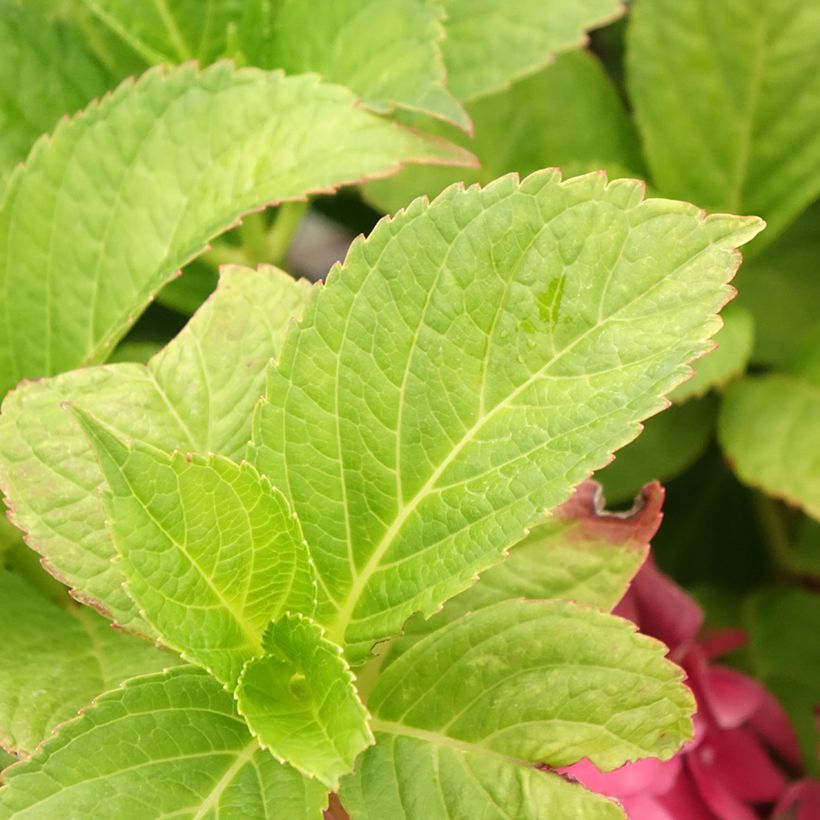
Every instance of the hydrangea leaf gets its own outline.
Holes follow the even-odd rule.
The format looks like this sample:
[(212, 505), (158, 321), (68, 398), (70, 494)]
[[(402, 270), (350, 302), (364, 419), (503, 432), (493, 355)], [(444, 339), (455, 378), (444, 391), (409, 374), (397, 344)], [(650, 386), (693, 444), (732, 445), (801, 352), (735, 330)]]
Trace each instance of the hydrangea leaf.
[(722, 315), (724, 325), (714, 338), (716, 349), (694, 363), (694, 376), (679, 386), (670, 396), (672, 401), (679, 404), (703, 396), (712, 389), (723, 387), (729, 382), (744, 373), (751, 357), (754, 335), (754, 324), (751, 314), (744, 309), (731, 304)]
[[(0, 211), (0, 388), (7, 389), (23, 377), (41, 376), (103, 361), (160, 287), (203, 249), (209, 239), (234, 224), (245, 212), (393, 170), (406, 161), (460, 161), (465, 152), (368, 114), (345, 88), (321, 84), (315, 76), (289, 77), (220, 63), (200, 73), (194, 66), (149, 71), (136, 83), (125, 82), (117, 91), (72, 120), (61, 122), (51, 139), (38, 142), (24, 166), (10, 179)], [(83, 220), (77, 220), (76, 202), (83, 201)]]
[(551, 820), (568, 817), (578, 820), (626, 820), (624, 813), (615, 803), (551, 772), (463, 749), (456, 744), (433, 744), (425, 740), (379, 733), (377, 745), (361, 758), (356, 776), (343, 780), (344, 805), (356, 820), (382, 820), (387, 817), (402, 817), (408, 820), (459, 820), (466, 817), (480, 817), (484, 820)]
[(159, 650), (145, 642), (113, 630), (107, 621), (85, 608), (61, 608), (45, 600), (23, 581), (5, 570), (0, 569), (0, 616), (5, 626), (3, 642), (3, 661), (0, 665), (0, 747), (28, 754), (59, 724), (71, 718), (94, 697), (135, 675), (158, 671), (176, 664), (175, 656)]
[[(397, 807), (412, 811), (418, 805), (434, 806), (437, 798), (424, 796), (429, 790), (429, 780), (418, 775), (441, 755), (448, 773), (440, 772), (440, 789), (455, 802), (462, 782), (469, 777), (469, 767), (453, 767), (452, 755), (468, 753), (473, 760), (490, 758), (506, 770), (497, 787), (506, 784), (515, 798), (516, 770), (536, 763), (558, 768), (586, 757), (608, 771), (627, 761), (652, 756), (668, 759), (692, 734), (691, 716), (695, 707), (691, 692), (682, 684), (683, 671), (664, 658), (665, 646), (637, 633), (631, 622), (566, 602), (508, 600), (466, 615), (427, 636), (404, 653), (379, 676), (368, 698), (377, 743), (359, 761), (355, 774), (342, 780), (341, 799), (355, 814), (357, 794), (390, 797)], [(386, 756), (402, 755), (406, 749), (416, 768), (397, 774), (383, 763)], [(525, 817), (543, 816), (535, 806)], [(383, 816), (401, 816), (401, 811), (385, 811)], [(451, 817), (440, 809), (432, 817)], [(467, 816), (461, 810), (451, 816)]]
[(466, 588), (532, 525), (638, 432), (638, 422), (663, 406), (662, 398), (685, 374), (686, 362), (704, 350), (720, 321), (714, 314), (728, 298), (727, 282), (739, 262), (735, 248), (760, 230), (759, 219), (722, 216), (705, 218), (689, 204), (643, 199), (640, 183), (592, 174), (563, 182), (549, 170), (521, 181), (510, 175), (483, 189), (451, 187), (431, 204), (419, 199), (395, 218), (382, 221), (367, 240), (355, 241), (343, 266), (331, 271), (325, 288), (315, 290), (301, 321), (289, 334), (255, 419), (251, 459), (289, 498), (303, 526), (320, 578), (319, 620), (354, 663), (365, 659), (373, 643), (396, 633), (409, 614), (431, 614), (446, 599)]
[(813, 0), (763, 0), (754, 4), (741, 0), (707, 3), (696, 0), (637, 0), (630, 14), (627, 61), (630, 91), (654, 180), (663, 194), (692, 201), (706, 208), (761, 214), (770, 225), (762, 241), (769, 242), (820, 194), (820, 74), (817, 70), (817, 45), (820, 34), (820, 6)]
[(61, 116), (73, 113), (110, 88), (112, 80), (105, 69), (89, 51), (81, 36), (62, 23), (45, 20), (26, 5), (10, 0), (1, 0), (0, 5), (0, 51), (3, 55), (0, 65), (0, 191), (13, 167), (25, 158), (36, 139), (53, 128)]
[(616, 0), (509, 0), (501, 4), (493, 0), (439, 0), (445, 8), (447, 37), (442, 45), (448, 76), (448, 86), (458, 99), (468, 101), (502, 90), (513, 82), (537, 71), (551, 62), (556, 54), (583, 46), (587, 42), (586, 31), (612, 21), (624, 13), (624, 6)]
[(302, 615), (288, 614), (270, 624), (263, 641), (265, 654), (250, 661), (244, 667), (236, 692), (238, 707), (258, 741), (276, 756), (332, 788), (338, 788), (339, 777), (352, 771), (356, 756), (375, 741), (368, 724), (368, 715), (357, 694), (353, 677), (339, 647), (326, 639), (320, 626)]
[(74, 410), (101, 463), (110, 492), (107, 496), (111, 532), (128, 592), (164, 643), (178, 650), (186, 659), (204, 667), (226, 686), (233, 688), (246, 661), (262, 653), (262, 637), (270, 620), (289, 610), (312, 613), (315, 603), (315, 579), (301, 530), (284, 497), (248, 463), (239, 465), (223, 457), (173, 453), (169, 455), (140, 443), (125, 444), (89, 415)]
[(820, 517), (820, 384), (798, 375), (776, 373), (767, 376), (745, 378), (731, 385), (726, 392), (719, 421), (719, 435), (722, 446), (738, 477), (744, 482), (800, 507), (816, 519)]
[(755, 672), (780, 699), (792, 718), (801, 746), (808, 772), (816, 776), (820, 775), (820, 762), (817, 755), (820, 732), (816, 716), (818, 685), (820, 678), (820, 649), (812, 626), (820, 622), (820, 597), (810, 589), (784, 588), (761, 593), (753, 598), (747, 612), (750, 639), (749, 652)]
[(628, 513), (606, 513), (601, 485), (591, 479), (579, 485), (571, 497), (513, 547), (503, 562), (484, 572), (474, 585), (445, 603), (441, 611), (428, 619), (413, 617), (404, 626), (401, 633), (361, 672), (360, 680), (367, 680), (391, 663), (419, 639), (464, 615), (506, 600), (534, 600), (565, 599), (609, 612), (618, 602), (648, 556), (650, 540), (661, 524), (664, 489), (656, 482), (646, 485)]
[(509, 89), (469, 104), (468, 110), (474, 126), (474, 139), (426, 120), (417, 124), (472, 151), (482, 164), (478, 169), (431, 167), (420, 167), (368, 183), (364, 188), (365, 197), (384, 212), (393, 213), (420, 195), (435, 196), (451, 183), (458, 182), (486, 184), (505, 173), (517, 172), (523, 176), (545, 167), (573, 168), (575, 173), (605, 168), (613, 176), (641, 176), (642, 164), (637, 137), (616, 90), (599, 61), (588, 51), (575, 51), (558, 57), (548, 69), (515, 84)]
[(642, 434), (634, 441), (617, 453), (613, 462), (597, 473), (596, 477), (603, 485), (607, 498), (613, 503), (629, 501), (648, 480), (668, 481), (683, 472), (704, 452), (713, 435), (717, 416), (717, 402), (712, 396), (697, 400), (693, 400), (682, 405), (674, 405), (645, 422)]
[(277, 354), (290, 319), (300, 313), (309, 287), (272, 268), (224, 268), (218, 288), (176, 339), (145, 366), (120, 364), (84, 369), (24, 385), (7, 396), (0, 419), (0, 482), (15, 523), (28, 533), (28, 544), (42, 554), (50, 571), (71, 586), (76, 597), (103, 610), (122, 626), (134, 631), (153, 634), (122, 587), (123, 575), (111, 562), (116, 552), (105, 527), (106, 509), (98, 491), (105, 483), (93, 450), (72, 415), (61, 408), (63, 401), (72, 401), (95, 415), (123, 437), (142, 441), (167, 451), (218, 452), (232, 458), (240, 457), (250, 436), (252, 410), (264, 389), (264, 365)]
[(0, 791), (0, 817), (79, 817), (112, 818), (172, 816), (182, 818), (244, 817), (271, 820), (285, 816), (294, 820), (319, 820), (327, 799), (325, 789), (278, 762), (259, 746), (236, 711), (232, 696), (204, 671), (185, 666), (155, 675), (135, 678), (100, 697), (75, 720), (67, 724), (30, 759), (4, 771), (5, 785)]
[(220, 57), (235, 56), (248, 64), (268, 69), (281, 68), (292, 75), (316, 71), (326, 80), (348, 86), (369, 106), (381, 112), (400, 106), (429, 113), (465, 127), (470, 123), (462, 107), (446, 88), (444, 60), (439, 42), (444, 39), (443, 12), (437, 0), (316, 0), (308, 4), (300, 0), (167, 0), (160, 4), (133, 3), (128, 0), (83, 0), (92, 11), (149, 63), (180, 63), (194, 58), (204, 65)]

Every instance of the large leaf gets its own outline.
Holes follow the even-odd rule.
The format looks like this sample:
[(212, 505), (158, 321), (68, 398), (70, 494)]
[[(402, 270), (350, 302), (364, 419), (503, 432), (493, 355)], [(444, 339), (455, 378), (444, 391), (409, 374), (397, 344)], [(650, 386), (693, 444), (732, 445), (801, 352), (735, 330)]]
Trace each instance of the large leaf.
[(110, 87), (112, 78), (89, 51), (82, 38), (67, 26), (45, 20), (27, 6), (13, 0), (1, 0), (0, 5), (0, 87), (0, 191), (13, 166), (23, 160), (37, 138), (54, 127), (61, 116), (74, 113)]
[(73, 417), (60, 408), (69, 399), (101, 419), (124, 437), (144, 441), (166, 451), (181, 449), (194, 452), (216, 452), (239, 458), (249, 437), (251, 412), (264, 388), (264, 364), (277, 354), (289, 320), (300, 313), (309, 288), (272, 268), (253, 270), (225, 268), (217, 291), (173, 342), (147, 365), (114, 365), (85, 369), (21, 386), (6, 399), (0, 419), (0, 482), (17, 525), (28, 532), (29, 544), (44, 555), (51, 571), (73, 587), (76, 597), (105, 609), (120, 625), (151, 634), (122, 588), (123, 575), (111, 562), (116, 553), (105, 528), (106, 509), (98, 492), (105, 482), (91, 447)]
[(763, 242), (770, 241), (820, 194), (820, 74), (817, 70), (818, 42), (820, 38), (820, 5), (814, 0), (725, 0), (708, 4), (698, 0), (636, 0), (631, 15), (628, 50), (629, 86), (656, 185), (666, 195), (688, 199), (706, 208), (761, 214), (770, 224)]
[(230, 695), (205, 672), (189, 667), (181, 667), (165, 673), (132, 679), (123, 686), (102, 696), (77, 719), (64, 726), (57, 736), (47, 742), (31, 759), (4, 772), (5, 785), (0, 791), (0, 818), (43, 818), (50, 817), (115, 819), (171, 816), (182, 818), (244, 817), (271, 820), (285, 816), (290, 820), (319, 820), (326, 801), (325, 789), (282, 764), (260, 748), (237, 713)]
[[(417, 135), (365, 112), (347, 89), (321, 84), (312, 76), (289, 78), (252, 69), (237, 71), (223, 62), (201, 73), (193, 66), (149, 71), (137, 84), (127, 83), (73, 120), (61, 122), (51, 139), (38, 142), (24, 167), (10, 180), (0, 211), (0, 298), (3, 314), (0, 323), (0, 391), (10, 388), (21, 378), (50, 374), (103, 360), (160, 287), (215, 236), (250, 210), (396, 169), (399, 162), (417, 160), (459, 161), (465, 152)], [(77, 203), (82, 201), (82, 219), (78, 219)]]
[[(564, 602), (524, 602), (511, 600), (470, 613), (425, 638), (396, 660), (379, 678), (367, 701), (378, 744), (364, 754), (354, 775), (342, 781), (341, 798), (353, 815), (362, 810), (365, 817), (401, 817), (403, 808), (409, 817), (468, 817), (458, 801), (463, 782), (467, 781), (466, 800), (474, 799), (470, 773), (496, 771), (492, 788), (501, 807), (514, 806), (523, 781), (522, 768), (537, 763), (559, 768), (585, 756), (604, 769), (615, 769), (626, 761), (649, 756), (669, 758), (692, 733), (693, 695), (682, 683), (683, 672), (664, 658), (665, 646), (638, 634), (630, 622)], [(434, 768), (440, 758), (438, 793), (430, 793), (430, 779), (421, 773)], [(524, 805), (522, 817), (544, 817), (541, 807)], [(453, 759), (465, 756), (460, 766)]]
[(820, 395), (820, 384), (798, 375), (772, 374), (767, 376), (742, 379), (730, 387), (723, 402), (719, 423), (720, 441), (738, 477), (743, 481), (802, 508), (816, 519), (820, 519)]
[(508, 0), (502, 4), (495, 0), (440, 0), (446, 11), (446, 39), (442, 45), (448, 74), (448, 87), (460, 100), (470, 100), (502, 90), (516, 80), (533, 73), (547, 65), (557, 53), (571, 50), (585, 44), (587, 30), (614, 20), (623, 13), (625, 7), (616, 0)]
[(221, 456), (198, 456), (175, 451), (171, 456), (142, 444), (125, 445), (100, 423), (77, 410), (78, 417), (97, 454), (111, 492), (107, 496), (111, 530), (128, 592), (162, 640), (191, 661), (203, 666), (225, 685), (233, 689), (245, 662), (263, 652), (263, 634), (270, 621), (288, 611), (312, 613), (316, 601), (315, 580), (299, 524), (282, 495), (248, 463), (237, 464)]
[(177, 663), (175, 656), (158, 650), (145, 642), (114, 631), (105, 620), (88, 610), (77, 607), (62, 609), (45, 600), (23, 581), (0, 568), (0, 618), (3, 624), (3, 659), (0, 665), (0, 746), (29, 754), (56, 725), (71, 718), (94, 697), (134, 675), (162, 670)]
[(322, 628), (301, 614), (289, 614), (271, 624), (264, 637), (264, 655), (249, 661), (244, 668), (236, 693), (238, 708), (261, 743), (278, 757), (333, 788), (337, 788), (340, 776), (349, 773), (358, 754), (374, 742), (367, 714), (357, 695), (352, 676), (339, 647), (324, 639)]
[(483, 573), (474, 585), (445, 603), (441, 611), (426, 620), (417, 616), (407, 621), (400, 634), (363, 671), (359, 679), (368, 680), (422, 637), (468, 613), (507, 600), (536, 600), (559, 599), (570, 600), (606, 611), (611, 610), (624, 595), (631, 580), (646, 560), (650, 540), (660, 525), (664, 491), (658, 482), (646, 485), (628, 513), (609, 513), (605, 510), (601, 485), (594, 481), (584, 481), (571, 497), (513, 548), (503, 562)]
[(642, 164), (637, 137), (615, 88), (600, 63), (589, 51), (576, 51), (561, 56), (548, 69), (515, 84), (512, 88), (477, 101), (467, 107), (474, 125), (474, 139), (442, 126), (424, 121), (424, 127), (465, 147), (476, 155), (482, 165), (479, 169), (430, 167), (407, 169), (391, 177), (368, 183), (364, 189), (366, 198), (384, 212), (393, 213), (421, 194), (432, 198), (454, 181), (485, 184), (506, 173), (515, 172), (525, 176), (541, 168), (555, 166), (577, 173), (605, 168), (614, 176), (641, 176)]
[(265, 68), (282, 68), (292, 74), (317, 71), (326, 80), (348, 86), (368, 105), (383, 112), (396, 105), (421, 110), (465, 126), (470, 123), (461, 107), (445, 86), (445, 66), (439, 43), (444, 38), (443, 13), (436, 0), (318, 0), (308, 3), (298, 0), (166, 0), (157, 4), (133, 3), (128, 0), (83, 0), (92, 11), (149, 63), (177, 63), (196, 58), (202, 65), (224, 56), (237, 56), (248, 64)]
[(739, 262), (734, 248), (760, 230), (759, 220), (722, 216), (704, 218), (691, 205), (661, 200), (642, 201), (640, 184), (594, 174), (565, 181), (550, 170), (519, 181), (508, 176), (482, 190), (450, 188), (431, 204), (418, 200), (392, 220), (383, 220), (368, 238), (354, 243), (343, 266), (331, 272), (325, 287), (315, 291), (300, 323), (288, 336), (255, 420), (252, 456), (261, 471), (288, 495), (305, 531), (320, 578), (319, 619), (355, 663), (365, 658), (372, 643), (395, 633), (413, 611), (429, 615), (445, 600), (470, 585), (476, 573), (494, 564), (549, 509), (638, 432), (637, 422), (661, 408), (663, 395), (684, 377), (686, 362), (703, 350), (719, 322), (714, 313), (729, 296), (725, 283)]

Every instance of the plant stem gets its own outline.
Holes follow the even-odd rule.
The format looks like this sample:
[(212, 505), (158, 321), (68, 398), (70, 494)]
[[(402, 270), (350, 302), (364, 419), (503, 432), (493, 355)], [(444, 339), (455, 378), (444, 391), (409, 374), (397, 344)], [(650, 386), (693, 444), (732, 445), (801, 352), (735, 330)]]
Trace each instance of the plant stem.
[(268, 259), (272, 264), (281, 266), (284, 262), (288, 248), (309, 206), (307, 201), (286, 202), (279, 206), (275, 219), (267, 235)]
[(790, 576), (794, 575), (796, 571), (792, 554), (790, 529), (786, 520), (782, 506), (779, 502), (764, 493), (757, 491), (754, 495), (754, 503), (758, 519), (765, 534), (771, 557), (778, 570), (783, 573)]

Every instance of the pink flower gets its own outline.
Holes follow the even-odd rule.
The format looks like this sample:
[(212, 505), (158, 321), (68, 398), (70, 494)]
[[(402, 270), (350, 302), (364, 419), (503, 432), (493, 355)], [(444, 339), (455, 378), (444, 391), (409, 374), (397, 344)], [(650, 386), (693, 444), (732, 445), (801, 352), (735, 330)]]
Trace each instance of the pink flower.
[[(802, 811), (814, 812), (820, 804), (820, 783), (807, 781), (789, 786), (782, 767), (799, 770), (800, 760), (796, 737), (787, 716), (773, 696), (757, 681), (727, 666), (713, 663), (713, 659), (744, 643), (746, 635), (738, 630), (722, 630), (706, 637), (700, 635), (703, 622), (703, 611), (687, 593), (657, 569), (649, 558), (614, 612), (635, 622), (644, 633), (662, 640), (670, 649), (669, 657), (684, 668), (699, 707), (694, 719), (696, 737), (668, 762), (650, 759), (628, 764), (615, 772), (602, 773), (585, 760), (563, 771), (594, 791), (619, 799), (631, 820), (757, 820), (762, 808), (776, 804), (775, 817), (803, 817)], [(820, 815), (808, 813), (806, 820)]]

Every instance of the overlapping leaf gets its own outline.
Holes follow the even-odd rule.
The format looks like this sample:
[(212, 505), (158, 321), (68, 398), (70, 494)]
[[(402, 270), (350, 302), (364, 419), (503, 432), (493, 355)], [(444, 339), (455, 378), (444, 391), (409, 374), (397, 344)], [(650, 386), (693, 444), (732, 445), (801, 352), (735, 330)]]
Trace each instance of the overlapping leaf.
[[(39, 142), (22, 170), (11, 178), (0, 212), (0, 390), (10, 388), (21, 378), (50, 374), (103, 360), (160, 287), (204, 247), (209, 239), (233, 224), (244, 212), (395, 169), (400, 161), (459, 161), (464, 152), (411, 132), (362, 110), (351, 93), (340, 87), (320, 84), (314, 76), (289, 77), (219, 64), (200, 73), (190, 65), (177, 70), (153, 69), (135, 84), (126, 83), (104, 101), (58, 127), (52, 139)], [(78, 219), (77, 202), (84, 204)]]
[(0, 746), (30, 754), (55, 726), (71, 718), (94, 697), (135, 675), (158, 671), (177, 664), (176, 657), (135, 638), (114, 631), (107, 622), (87, 609), (62, 609), (47, 601), (16, 576), (0, 569), (0, 617), (4, 625), (3, 660), (0, 666)]
[(720, 216), (704, 218), (692, 206), (661, 200), (642, 201), (640, 184), (590, 175), (561, 183), (556, 173), (545, 171), (521, 182), (508, 176), (482, 190), (450, 188), (430, 205), (421, 200), (353, 245), (345, 263), (313, 297), (299, 326), (289, 334), (255, 423), (252, 456), (260, 470), (287, 494), (303, 526), (321, 580), (318, 618), (355, 663), (365, 658), (372, 643), (395, 633), (413, 611), (428, 615), (443, 601), (470, 585), (476, 573), (494, 564), (546, 510), (561, 502), (572, 488), (637, 433), (637, 423), (662, 405), (661, 397), (683, 378), (686, 362), (704, 349), (719, 320), (713, 314), (729, 296), (724, 284), (737, 266), (735, 248), (760, 230), (759, 220)]
[(38, 137), (53, 128), (61, 116), (74, 113), (110, 87), (113, 79), (89, 50), (82, 37), (63, 24), (46, 21), (27, 6), (13, 0), (1, 0), (0, 5), (0, 87), (0, 191), (14, 165), (23, 160)]
[(315, 71), (328, 81), (345, 85), (359, 95), (365, 104), (383, 112), (398, 105), (448, 119), (464, 127), (470, 123), (463, 110), (445, 86), (445, 66), (439, 43), (444, 38), (443, 11), (435, 0), (319, 0), (307, 4), (299, 0), (164, 0), (161, 4), (132, 3), (127, 0), (83, 0), (89, 8), (149, 63), (177, 63), (196, 58), (204, 65), (224, 56), (236, 57), (245, 63), (267, 69), (282, 68), (292, 75)]
[[(692, 695), (682, 683), (682, 672), (663, 657), (665, 646), (635, 633), (630, 622), (564, 602), (524, 602), (512, 600), (481, 609), (443, 627), (410, 648), (379, 677), (368, 699), (378, 744), (363, 755), (354, 774), (342, 781), (341, 799), (349, 809), (366, 817), (397, 816), (441, 818), (467, 816), (460, 799), (475, 802), (474, 773), (495, 771), (494, 782), (486, 787), (501, 807), (518, 806), (526, 775), (520, 775), (522, 767), (540, 763), (560, 768), (586, 756), (602, 769), (614, 769), (628, 760), (649, 756), (670, 757), (691, 734)], [(420, 773), (435, 770), (436, 762), (440, 763), (437, 794)], [(521, 817), (545, 817), (541, 805), (523, 805)]]
[(549, 63), (557, 53), (579, 47), (586, 42), (585, 31), (615, 20), (625, 9), (617, 0), (508, 0), (502, 4), (494, 0), (439, 0), (446, 10), (446, 39), (443, 46), (450, 90), (461, 100), (472, 100), (501, 90), (516, 80), (535, 72)]
[(374, 742), (367, 720), (368, 716), (357, 695), (352, 676), (339, 647), (325, 639), (321, 627), (300, 614), (288, 614), (271, 624), (264, 637), (264, 655), (248, 662), (243, 671), (236, 693), (238, 708), (261, 743), (278, 757), (335, 789), (341, 776), (350, 772), (359, 753)]
[(63, 727), (58, 736), (48, 741), (31, 759), (4, 772), (5, 785), (0, 791), (0, 818), (49, 817), (81, 817), (110, 818), (172, 816), (188, 819), (223, 816), (269, 819), (319, 820), (327, 795), (321, 784), (308, 780), (261, 749), (235, 710), (232, 698), (209, 674), (191, 667), (181, 667), (165, 673), (132, 679), (123, 686), (102, 696), (77, 719)]
[(111, 494), (107, 498), (113, 538), (128, 592), (163, 641), (208, 670), (226, 686), (233, 688), (246, 661), (263, 653), (262, 635), (271, 620), (290, 610), (311, 614), (315, 604), (315, 583), (306, 544), (284, 497), (248, 464), (238, 465), (224, 457), (185, 455), (177, 451), (170, 455), (141, 444), (126, 445), (90, 416), (75, 410), (101, 464)]
[(817, 69), (820, 32), (820, 6), (813, 0), (762, 0), (752, 3), (742, 0), (706, 3), (701, 0), (636, 0), (630, 15), (628, 58), (630, 89), (654, 179), (663, 194), (690, 200), (706, 208), (760, 214), (770, 225), (762, 241), (769, 242), (820, 194), (820, 73)]
[(486, 184), (505, 173), (517, 172), (523, 176), (545, 167), (555, 166), (574, 173), (607, 168), (611, 176), (642, 176), (642, 163), (637, 137), (614, 87), (597, 59), (587, 51), (576, 51), (561, 56), (550, 67), (502, 92), (482, 99), (467, 107), (475, 129), (473, 139), (428, 121), (420, 124), (426, 129), (452, 140), (473, 152), (481, 162), (480, 169), (420, 167), (369, 183), (364, 188), (366, 198), (386, 213), (393, 213), (419, 195), (435, 196), (451, 183), (459, 181)]
[(465, 614), (507, 600), (532, 600), (563, 599), (609, 611), (622, 598), (630, 582), (647, 557), (650, 540), (660, 524), (664, 491), (658, 483), (646, 485), (629, 513), (610, 514), (604, 510), (602, 488), (596, 481), (585, 481), (577, 488), (571, 497), (513, 548), (503, 562), (483, 573), (474, 585), (445, 603), (442, 610), (429, 619), (414, 617), (405, 624), (401, 632), (361, 674), (368, 681), (420, 638)]
[(145, 442), (167, 451), (219, 452), (230, 457), (240, 456), (250, 435), (250, 414), (264, 388), (264, 364), (277, 354), (290, 319), (300, 313), (309, 288), (274, 269), (224, 268), (218, 289), (175, 340), (146, 366), (124, 364), (85, 369), (21, 386), (6, 399), (0, 419), (0, 480), (17, 525), (28, 532), (29, 544), (44, 555), (52, 571), (72, 587), (77, 597), (102, 608), (124, 627), (151, 634), (122, 588), (123, 574), (111, 564), (115, 551), (105, 528), (105, 507), (98, 491), (104, 483), (95, 455), (73, 416), (60, 408), (67, 399), (97, 416), (124, 437)]

